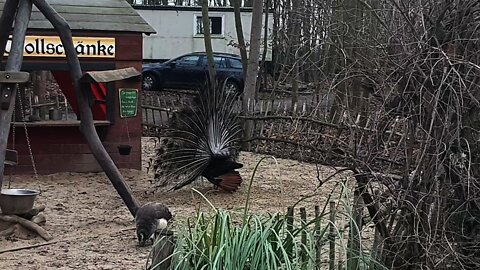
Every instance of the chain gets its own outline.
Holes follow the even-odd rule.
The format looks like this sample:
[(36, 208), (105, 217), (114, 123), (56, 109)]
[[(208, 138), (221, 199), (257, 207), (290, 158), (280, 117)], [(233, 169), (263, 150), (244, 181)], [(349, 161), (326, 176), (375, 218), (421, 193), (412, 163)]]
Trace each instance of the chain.
[(34, 176), (37, 181), (38, 179), (38, 175), (34, 159), (29, 138), (26, 122), (25, 118), (25, 114), (23, 109), (22, 100), (23, 99), (19, 98), (19, 103), (21, 110), (20, 109), (22, 116), (22, 120), (25, 132), (25, 135), (29, 152), (32, 165), (34, 172)]
[[(13, 113), (13, 117), (12, 134), (12, 150), (15, 150), (15, 141), (16, 135), (15, 131), (16, 123), (15, 124), (16, 116), (16, 110), (14, 109)], [(13, 165), (11, 169), (10, 167), (10, 173), (8, 181), (8, 189), (12, 188), (11, 187), (13, 171), (15, 167)], [(19, 93), (18, 91), (16, 92)], [(18, 89), (18, 87), (16, 88)]]

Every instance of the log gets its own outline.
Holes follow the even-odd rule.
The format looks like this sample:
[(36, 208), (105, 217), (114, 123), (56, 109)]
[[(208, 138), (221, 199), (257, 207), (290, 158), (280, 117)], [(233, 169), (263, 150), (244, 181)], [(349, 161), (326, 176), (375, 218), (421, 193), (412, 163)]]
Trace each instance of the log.
[(53, 238), (47, 231), (38, 225), (33, 222), (18, 216), (12, 215), (6, 215), (0, 214), (0, 220), (7, 222), (20, 224), (22, 226), (30, 230), (35, 232), (45, 240), (48, 241), (52, 240)]
[(15, 224), (15, 225), (8, 228), (2, 231), (0, 231), (0, 236), (4, 237), (8, 237), (12, 235), (17, 230), (18, 226), (21, 226), (17, 224)]

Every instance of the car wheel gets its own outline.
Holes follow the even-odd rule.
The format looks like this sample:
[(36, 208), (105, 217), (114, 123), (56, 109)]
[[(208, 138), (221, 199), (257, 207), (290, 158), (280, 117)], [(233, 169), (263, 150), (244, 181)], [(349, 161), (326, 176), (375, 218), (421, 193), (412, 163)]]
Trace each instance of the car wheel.
[(158, 88), (157, 81), (157, 80), (153, 74), (144, 74), (142, 80), (142, 86), (143, 90), (147, 91), (151, 91), (156, 90), (157, 86)]
[(224, 84), (224, 92), (229, 95), (236, 95), (240, 93), (240, 90), (238, 85), (234, 82), (230, 80)]

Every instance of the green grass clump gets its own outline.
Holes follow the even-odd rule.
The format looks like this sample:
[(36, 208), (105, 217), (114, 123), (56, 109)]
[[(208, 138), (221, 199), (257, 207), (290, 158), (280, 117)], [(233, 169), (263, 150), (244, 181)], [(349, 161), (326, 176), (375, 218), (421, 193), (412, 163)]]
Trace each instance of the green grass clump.
[[(336, 262), (330, 265), (342, 265), (337, 269), (386, 269), (369, 256), (369, 252), (364, 252), (361, 244), (355, 245), (358, 249), (353, 252), (349, 249), (348, 241), (342, 241), (345, 235), (343, 231), (331, 219), (330, 212), (326, 211), (329, 200), (317, 217), (309, 221), (294, 221), (292, 214), (258, 215), (249, 213), (249, 195), (244, 209), (243, 218), (233, 218), (233, 212), (215, 208), (203, 195), (199, 193), (213, 207), (213, 213), (209, 215), (203, 212), (198, 212), (194, 218), (187, 220), (183, 227), (177, 226), (175, 249), (170, 257), (172, 270), (202, 270), (260, 270), (279, 269), (277, 270), (329, 269), (328, 250), (329, 245), (334, 241), (336, 245), (332, 252), (340, 252), (346, 255), (344, 262)], [(146, 265), (148, 269), (164, 270), (164, 268)], [(351, 227), (357, 227), (352, 218), (348, 218)], [(346, 196), (343, 203), (348, 204), (349, 200)], [(349, 213), (336, 213), (351, 217)], [(160, 242), (157, 238), (156, 245), (158, 246)], [(341, 193), (346, 189), (344, 185)], [(249, 192), (251, 188), (250, 181)]]
[(285, 219), (277, 215), (268, 217), (262, 217), (254, 215), (249, 216), (246, 222), (239, 226), (232, 224), (232, 219), (229, 212), (223, 211), (219, 211), (212, 217), (206, 218), (204, 214), (200, 213), (192, 227), (185, 232), (179, 238), (173, 260), (174, 269), (297, 269), (297, 260), (290, 255), (284, 243), (286, 238)]

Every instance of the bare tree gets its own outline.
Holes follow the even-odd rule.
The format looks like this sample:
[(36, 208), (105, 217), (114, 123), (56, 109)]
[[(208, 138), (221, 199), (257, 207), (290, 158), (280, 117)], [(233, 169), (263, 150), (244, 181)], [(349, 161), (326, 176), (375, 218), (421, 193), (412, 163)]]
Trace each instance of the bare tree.
[(248, 60), (246, 46), (244, 37), (243, 32), (243, 28), (241, 18), (241, 13), (240, 9), (241, 3), (242, 0), (231, 0), (231, 2), (233, 2), (234, 11), (235, 25), (240, 53), (241, 56), (244, 75), (246, 78), (246, 73), (248, 64)]
[(243, 99), (244, 108), (246, 108), (248, 100), (253, 100), (255, 96), (256, 85), (258, 73), (261, 41), (262, 24), (263, 4), (263, 0), (255, 0), (252, 13), (252, 18), (250, 40), (250, 49), (248, 61), (247, 71), (245, 80), (244, 101)]
[(213, 50), (211, 40), (210, 22), (208, 8), (208, 0), (202, 0), (202, 24), (204, 39), (206, 55), (207, 55), (207, 60), (209, 75), (209, 80), (210, 86), (213, 90), (214, 89), (216, 84), (215, 79), (216, 78), (215, 73), (215, 68), (213, 54)]
[[(248, 111), (249, 102), (254, 101), (256, 94), (256, 84), (258, 75), (259, 61), (261, 40), (262, 22), (263, 4), (263, 0), (255, 0), (252, 13), (252, 18), (250, 40), (250, 50), (244, 88), (242, 107), (244, 112)], [(247, 138), (251, 132), (253, 123), (250, 121), (245, 121), (244, 132)]]

